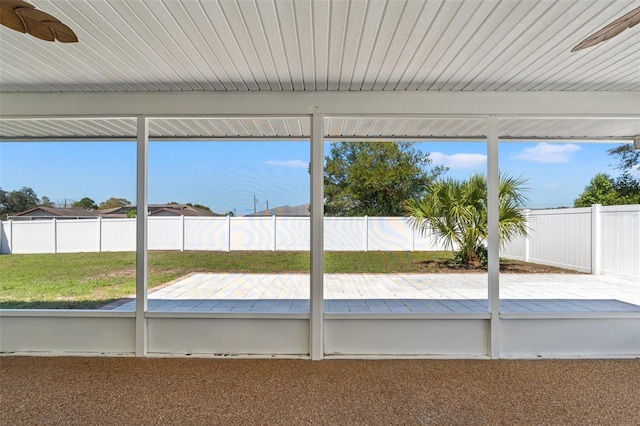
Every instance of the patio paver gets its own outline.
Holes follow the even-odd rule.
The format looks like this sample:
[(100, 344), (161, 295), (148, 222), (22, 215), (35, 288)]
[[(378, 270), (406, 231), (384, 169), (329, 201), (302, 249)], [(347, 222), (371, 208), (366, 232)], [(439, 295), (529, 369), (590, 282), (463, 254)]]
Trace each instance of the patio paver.
[[(488, 311), (486, 274), (326, 274), (324, 312), (337, 313), (463, 313)], [(187, 277), (173, 284), (150, 293), (148, 297), (149, 312), (220, 312), (265, 313), (309, 313), (309, 274), (213, 274), (199, 273)], [(501, 274), (500, 279), (501, 312), (640, 312), (640, 282), (611, 276), (576, 274)], [(114, 310), (135, 310), (135, 299), (125, 303), (112, 305)]]

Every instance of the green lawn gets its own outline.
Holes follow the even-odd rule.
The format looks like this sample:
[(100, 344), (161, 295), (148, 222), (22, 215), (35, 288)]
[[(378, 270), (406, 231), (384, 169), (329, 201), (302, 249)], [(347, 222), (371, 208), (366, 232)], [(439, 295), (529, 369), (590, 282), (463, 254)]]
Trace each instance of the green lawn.
[[(135, 293), (135, 252), (107, 252), (97, 253), (10, 255), (0, 255), (0, 308), (10, 309), (15, 308), (49, 309), (56, 308), (94, 309), (121, 298)], [(309, 252), (208, 252), (204, 251), (170, 252), (149, 252), (148, 283), (153, 288), (193, 272), (278, 273), (309, 273)], [(448, 252), (326, 252), (325, 257), (325, 273), (426, 273), (449, 272), (482, 272), (478, 271), (466, 271), (452, 265), (452, 255)], [(502, 266), (507, 266), (507, 272), (556, 272), (552, 268), (512, 261), (506, 261)]]
[[(135, 293), (135, 252), (107, 252), (99, 253), (0, 255), (0, 308), (96, 308), (112, 301)], [(154, 287), (193, 272), (292, 273), (308, 273), (310, 262), (308, 252), (209, 252), (202, 251), (184, 252), (154, 252), (149, 252), (149, 288)], [(425, 272), (426, 261), (451, 259), (447, 252), (337, 252), (325, 254), (325, 271), (349, 273), (365, 272), (376, 273), (411, 272)], [(426, 268), (435, 273), (435, 268)]]

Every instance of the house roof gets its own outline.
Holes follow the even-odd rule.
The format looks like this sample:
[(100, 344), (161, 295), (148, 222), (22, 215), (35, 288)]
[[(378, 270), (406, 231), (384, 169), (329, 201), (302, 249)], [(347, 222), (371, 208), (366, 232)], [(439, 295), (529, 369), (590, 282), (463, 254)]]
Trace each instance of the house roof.
[[(166, 213), (175, 215), (194, 216), (222, 216), (224, 215), (207, 210), (185, 204), (148, 204), (148, 210), (150, 215), (157, 215), (161, 213)], [(98, 210), (101, 214), (112, 216), (116, 214), (125, 214), (129, 211), (137, 209), (135, 205), (134, 205)]]
[(207, 210), (187, 205), (181, 204), (148, 204), (150, 215), (157, 215), (162, 213), (166, 213), (175, 215), (194, 216), (224, 216), (224, 215)]
[(573, 45), (638, 5), (633, 0), (463, 1), (312, 1), (143, 0), (130, 3), (81, 0), (73, 1), (33, 0), (37, 8), (52, 14), (77, 32), (78, 44), (48, 43), (0, 26), (0, 140), (83, 139), (133, 139), (136, 135), (136, 115), (149, 115), (149, 139), (308, 138), (312, 130), (308, 114), (325, 113), (325, 135), (329, 138), (425, 138), (482, 139), (488, 136), (484, 116), (498, 114), (502, 139), (632, 140), (640, 131), (640, 29), (636, 26), (597, 46), (571, 53)]
[(262, 216), (310, 216), (310, 204), (305, 204), (293, 207), (287, 205), (265, 210), (250, 214), (244, 215), (249, 217)]
[(124, 208), (123, 207), (112, 207), (114, 208), (100, 209), (96, 211), (104, 215), (108, 214), (123, 213), (127, 211), (122, 209)]
[(40, 206), (38, 206), (11, 216), (14, 217), (26, 217), (33, 216), (37, 213), (41, 212), (50, 217), (96, 217), (101, 215), (96, 211), (92, 211), (84, 209), (72, 208), (59, 208)]
[[(74, 208), (59, 208), (38, 206), (28, 210), (12, 215), (12, 217), (32, 217), (39, 212), (46, 213), (42, 215), (38, 217), (95, 217), (120, 218), (127, 217), (126, 213), (131, 210), (136, 210), (136, 205), (97, 210), (89, 210)], [(179, 216), (223, 216), (223, 215), (195, 207), (181, 204), (149, 204), (149, 216), (159, 215), (163, 213)]]

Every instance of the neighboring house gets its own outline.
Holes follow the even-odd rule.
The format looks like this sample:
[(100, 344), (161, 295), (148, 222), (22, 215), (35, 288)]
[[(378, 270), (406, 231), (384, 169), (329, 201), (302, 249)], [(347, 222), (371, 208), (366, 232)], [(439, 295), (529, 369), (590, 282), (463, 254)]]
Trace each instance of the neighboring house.
[(298, 206), (292, 207), (287, 205), (265, 210), (250, 214), (245, 215), (245, 217), (268, 216), (287, 216), (292, 217), (299, 216), (303, 216), (310, 217), (310, 204), (304, 204)]
[[(56, 208), (39, 206), (23, 212), (18, 213), (9, 217), (9, 219), (18, 220), (57, 219), (81, 219), (101, 217), (106, 218), (126, 218), (129, 211), (136, 210), (136, 206), (129, 206), (98, 210), (89, 210), (74, 208)], [(220, 216), (224, 215), (198, 208), (181, 204), (149, 204), (148, 207), (149, 216)]]
[(59, 208), (38, 206), (31, 209), (9, 216), (8, 219), (20, 220), (49, 219), (55, 218), (60, 219), (69, 219), (92, 218), (100, 216), (97, 212), (84, 209), (72, 208)]
[[(148, 212), (149, 216), (213, 216), (219, 217), (224, 215), (184, 204), (148, 204)], [(129, 211), (136, 210), (136, 205), (99, 210), (103, 217), (125, 217)]]

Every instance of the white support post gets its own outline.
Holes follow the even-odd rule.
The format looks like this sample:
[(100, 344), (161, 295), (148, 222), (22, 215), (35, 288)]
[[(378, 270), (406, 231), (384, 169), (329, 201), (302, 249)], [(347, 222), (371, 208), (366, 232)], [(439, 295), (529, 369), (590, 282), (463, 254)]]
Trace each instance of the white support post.
[(487, 146), (488, 198), (487, 202), (488, 210), (488, 291), (490, 318), (489, 352), (490, 358), (500, 358), (500, 324), (499, 313), (500, 309), (499, 284), (499, 182), (498, 147), (499, 127), (497, 117), (493, 116), (488, 119), (487, 126)]
[(12, 254), (13, 252), (13, 230), (14, 232), (13, 225), (13, 221), (11, 218), (9, 221), (9, 232), (10, 232), (8, 241), (9, 245), (8, 250), (8, 254)]
[(592, 236), (591, 240), (592, 244), (591, 250), (592, 254), (591, 265), (591, 273), (595, 275), (601, 274), (602, 256), (601, 208), (601, 204), (593, 204), (591, 214), (591, 234)]
[(97, 221), (97, 250), (98, 252), (102, 252), (101, 245), (102, 247), (102, 216), (98, 216)]
[(415, 250), (415, 244), (416, 230), (412, 229), (411, 230), (411, 251), (414, 252)]
[(231, 251), (231, 216), (226, 216), (227, 237), (227, 244), (226, 251), (229, 252)]
[(364, 219), (364, 251), (367, 252), (368, 252), (368, 239), (369, 241), (368, 234), (368, 217), (366, 214), (363, 219)]
[(320, 114), (313, 114), (311, 118), (311, 151), (310, 155), (311, 161), (311, 220), (310, 233), (311, 249), (310, 304), (310, 356), (312, 360), (320, 360), (324, 357), (323, 318), (323, 280), (324, 276), (323, 263), (323, 254), (324, 196), (323, 180), (324, 158), (324, 116)]
[(147, 190), (148, 186), (148, 119), (144, 116), (138, 116), (137, 121), (137, 184), (136, 207), (137, 211), (136, 220), (136, 356), (141, 357), (147, 355), (148, 344), (146, 312), (147, 312), (147, 270), (148, 250), (147, 246), (148, 226), (147, 220), (148, 216)]
[(276, 215), (272, 215), (272, 228), (273, 234), (272, 232), (273, 238), (273, 240), (272, 251), (275, 252), (277, 248), (277, 230)]
[[(524, 254), (524, 260), (525, 262), (529, 262), (530, 258), (530, 235), (529, 233), (525, 236), (524, 237), (525, 241)], [(530, 209), (526, 209), (524, 212), (524, 216), (526, 225), (529, 226), (530, 220)]]
[(52, 220), (53, 231), (54, 237), (54, 248), (53, 253), (55, 254), (57, 253), (58, 239), (57, 231), (58, 231), (57, 223), (57, 219), (54, 217)]
[(181, 214), (180, 219), (180, 251), (182, 252), (184, 251), (185, 243), (185, 216)]

